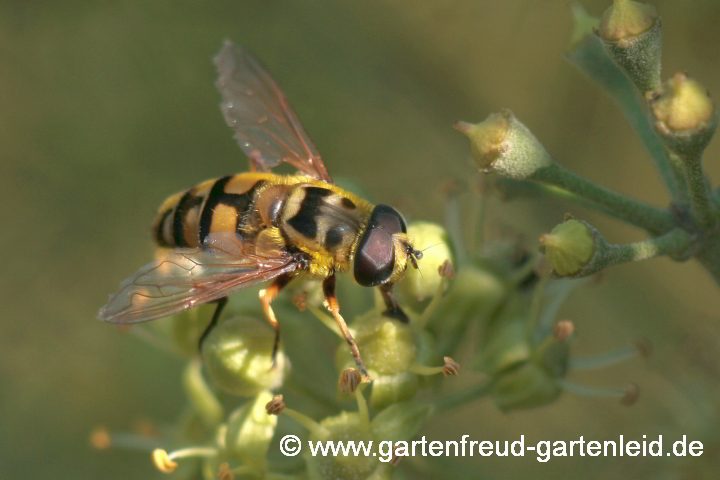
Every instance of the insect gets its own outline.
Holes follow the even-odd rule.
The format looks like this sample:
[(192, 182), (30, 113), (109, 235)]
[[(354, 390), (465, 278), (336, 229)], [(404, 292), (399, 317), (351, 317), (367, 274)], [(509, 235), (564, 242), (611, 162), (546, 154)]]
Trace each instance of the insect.
[[(422, 253), (413, 248), (402, 215), (387, 205), (374, 205), (335, 185), (314, 145), (274, 79), (249, 52), (227, 40), (214, 60), (219, 76), (216, 85), (222, 95), (221, 109), (241, 148), (249, 158), (250, 171), (206, 181), (168, 198), (161, 206), (153, 224), (154, 241), (164, 254), (126, 279), (99, 314), (99, 319), (120, 324), (142, 322), (168, 316), (205, 303), (216, 302), (217, 307), (199, 343), (216, 324), (229, 294), (271, 280), (271, 284), (259, 293), (266, 318), (275, 331), (273, 360), (279, 344), (280, 328), (270, 303), (291, 280), (300, 277), (321, 280), (328, 308), (347, 342), (357, 365), (365, 380), (370, 380), (359, 351), (341, 314), (335, 292), (336, 274), (352, 270), (355, 280), (362, 286), (379, 287), (387, 307), (386, 314), (406, 323), (407, 318), (393, 297), (392, 285), (401, 279), (409, 264), (416, 268)], [(295, 175), (278, 175), (269, 170), (285, 161), (299, 170)]]

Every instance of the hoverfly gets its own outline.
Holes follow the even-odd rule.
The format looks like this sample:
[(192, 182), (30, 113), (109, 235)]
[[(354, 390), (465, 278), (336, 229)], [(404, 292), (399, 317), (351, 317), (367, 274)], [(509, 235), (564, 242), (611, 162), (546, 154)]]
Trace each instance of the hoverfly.
[[(165, 317), (205, 303), (216, 302), (217, 307), (199, 343), (217, 322), (229, 294), (273, 279), (269, 287), (259, 292), (266, 318), (275, 331), (273, 360), (278, 349), (280, 328), (271, 304), (283, 287), (297, 277), (322, 280), (327, 306), (348, 343), (360, 372), (370, 380), (358, 349), (341, 314), (335, 291), (336, 274), (353, 269), (354, 279), (362, 286), (379, 287), (387, 307), (386, 314), (405, 322), (407, 318), (393, 297), (392, 285), (401, 279), (409, 263), (416, 267), (423, 254), (413, 248), (403, 217), (394, 209), (385, 205), (374, 205), (335, 185), (314, 145), (274, 79), (248, 51), (228, 41), (214, 60), (219, 76), (216, 85), (222, 96), (221, 109), (241, 148), (250, 160), (250, 171), (206, 181), (168, 198), (159, 209), (153, 225), (154, 241), (166, 253), (125, 280), (99, 314), (99, 318), (112, 323), (129, 324)], [(293, 175), (273, 174), (270, 169), (285, 161), (299, 170)]]

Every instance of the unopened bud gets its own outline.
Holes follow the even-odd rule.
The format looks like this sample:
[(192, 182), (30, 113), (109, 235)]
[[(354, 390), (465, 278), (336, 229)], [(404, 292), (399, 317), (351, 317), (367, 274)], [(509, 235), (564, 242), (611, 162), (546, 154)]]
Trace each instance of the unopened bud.
[(657, 19), (657, 15), (654, 7), (630, 0), (614, 0), (613, 5), (608, 8), (603, 14), (598, 31), (598, 33), (604, 40), (613, 41), (626, 40), (649, 30)]
[(696, 81), (690, 78), (685, 73), (677, 73), (667, 82), (655, 91), (648, 95), (656, 130), (668, 148), (676, 153), (701, 152), (707, 145), (713, 136), (716, 126), (716, 122), (713, 103), (706, 89)]
[(498, 113), (493, 113), (483, 122), (476, 124), (471, 124), (464, 122), (457, 122), (453, 127), (470, 138), (473, 157), (479, 169), (486, 173), (497, 173), (498, 175), (517, 179), (531, 179), (538, 170), (555, 164), (545, 149), (526, 127), (514, 117), (511, 111), (505, 110)]
[(288, 363), (281, 348), (277, 353), (273, 364), (272, 353), (275, 334), (273, 330), (252, 318), (237, 318), (224, 321), (214, 328), (203, 342), (202, 351), (208, 374), (222, 389), (231, 394), (243, 396), (254, 396), (265, 390), (276, 388), (282, 384)]
[(560, 276), (570, 276), (578, 273), (591, 262), (595, 248), (595, 243), (592, 230), (587, 224), (573, 219), (569, 219), (555, 227), (549, 234), (544, 234), (539, 238), (544, 247), (544, 253), (553, 272)]
[(597, 34), (606, 46), (608, 52), (615, 62), (622, 67), (639, 90), (643, 93), (655, 89), (660, 83), (662, 35), (660, 18), (656, 14), (654, 7), (630, 0), (614, 0), (613, 5), (606, 10), (601, 19)]

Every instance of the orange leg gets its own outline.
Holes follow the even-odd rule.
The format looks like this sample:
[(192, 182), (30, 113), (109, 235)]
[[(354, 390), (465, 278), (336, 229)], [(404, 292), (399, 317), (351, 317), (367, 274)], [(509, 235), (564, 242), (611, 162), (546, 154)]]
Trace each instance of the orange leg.
[(363, 377), (363, 382), (368, 382), (372, 381), (361, 357), (359, 349), (352, 336), (345, 321), (339, 312), (339, 306), (335, 292), (335, 276), (331, 274), (323, 283), (324, 294), (327, 301), (328, 309), (334, 318), (340, 330), (349, 346), (358, 368)]
[(284, 287), (290, 282), (291, 278), (289, 275), (281, 275), (275, 279), (273, 283), (266, 289), (260, 290), (259, 294), (263, 307), (264, 313), (269, 324), (274, 328), (276, 332), (272, 351), (272, 360), (274, 366), (279, 345), (280, 337), (280, 327), (273, 310), (271, 306), (272, 301), (276, 298), (280, 291)]

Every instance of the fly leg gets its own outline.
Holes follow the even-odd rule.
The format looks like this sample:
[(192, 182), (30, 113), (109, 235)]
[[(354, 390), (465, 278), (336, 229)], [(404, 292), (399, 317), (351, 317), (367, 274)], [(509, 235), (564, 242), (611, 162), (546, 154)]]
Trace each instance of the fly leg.
[(280, 327), (273, 310), (271, 306), (272, 301), (276, 298), (280, 291), (284, 287), (290, 282), (291, 278), (288, 274), (278, 276), (267, 289), (260, 290), (259, 294), (263, 307), (264, 313), (268, 322), (275, 330), (275, 337), (272, 352), (272, 363), (274, 367), (280, 339)]
[(410, 321), (395, 299), (392, 290), (393, 284), (383, 284), (379, 288), (387, 308), (383, 315), (390, 317), (405, 323)]
[(198, 348), (201, 352), (203, 343), (210, 332), (217, 324), (219, 318), (228, 300), (226, 296), (215, 301), (217, 305), (210, 322), (209, 323), (203, 332), (198, 342)]
[(359, 349), (352, 336), (345, 321), (339, 312), (339, 306), (335, 292), (336, 279), (334, 274), (325, 279), (323, 283), (323, 290), (327, 303), (327, 307), (334, 318), (342, 334), (349, 346), (358, 368), (363, 377), (363, 382), (368, 382), (372, 381), (361, 357)]

